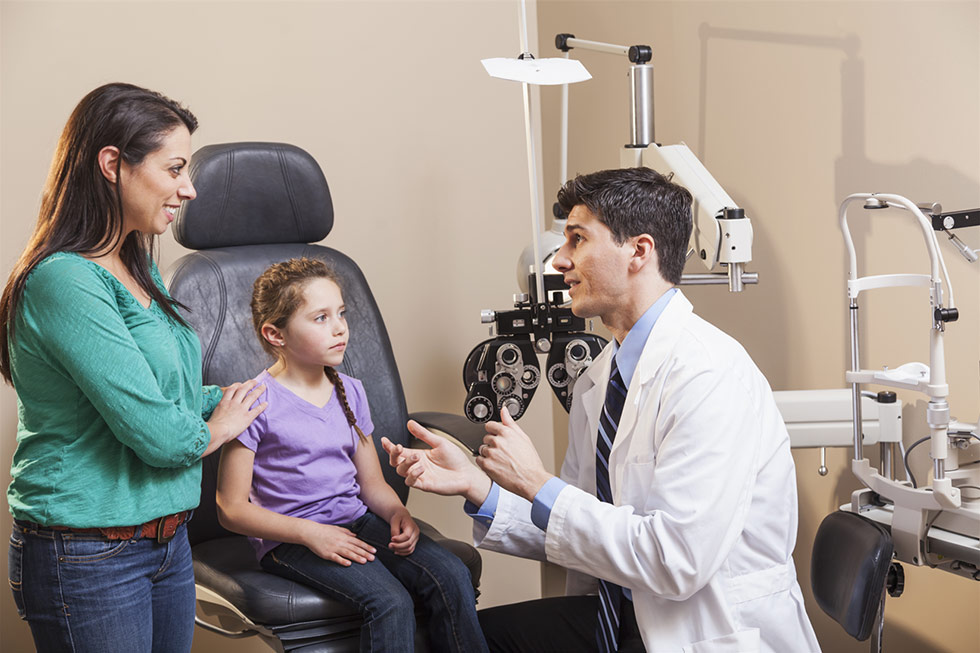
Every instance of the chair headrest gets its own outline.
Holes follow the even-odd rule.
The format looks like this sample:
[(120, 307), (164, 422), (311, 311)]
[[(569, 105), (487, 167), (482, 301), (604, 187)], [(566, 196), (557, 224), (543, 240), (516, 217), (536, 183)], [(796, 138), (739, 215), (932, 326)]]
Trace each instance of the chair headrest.
[(322, 170), (309, 153), (295, 146), (279, 143), (244, 142), (210, 145), (202, 148), (193, 155), (190, 176), (198, 194), (195, 200), (183, 203), (173, 223), (173, 233), (178, 243), (190, 249), (205, 249), (243, 245), (285, 243), (310, 243), (323, 240), (333, 227), (333, 212), (330, 192)]

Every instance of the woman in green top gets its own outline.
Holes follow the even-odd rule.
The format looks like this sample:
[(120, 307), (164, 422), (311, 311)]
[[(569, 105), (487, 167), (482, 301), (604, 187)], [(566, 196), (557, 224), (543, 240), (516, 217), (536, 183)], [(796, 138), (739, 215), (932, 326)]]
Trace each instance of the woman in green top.
[(200, 500), (201, 458), (240, 434), (265, 407), (253, 404), (263, 389), (251, 381), (223, 389), (202, 385), (200, 344), (164, 287), (151, 256), (155, 238), (167, 229), (181, 203), (196, 197), (187, 169), (196, 118), (181, 105), (156, 93), (127, 84), (109, 84), (93, 90), (76, 106), (57, 145), (34, 234), (12, 273), (0, 301), (0, 375), (18, 391), (19, 424), (8, 499), (14, 522), (10, 548), (10, 580), (19, 614), (29, 622), (38, 651), (189, 651), (195, 622), (193, 572), (185, 522)]

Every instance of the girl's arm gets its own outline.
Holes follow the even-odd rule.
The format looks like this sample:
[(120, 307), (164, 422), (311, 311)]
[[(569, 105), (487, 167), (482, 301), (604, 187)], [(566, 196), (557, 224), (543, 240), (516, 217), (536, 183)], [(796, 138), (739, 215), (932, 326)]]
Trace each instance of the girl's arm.
[(368, 435), (366, 439), (359, 441), (353, 459), (354, 464), (357, 471), (356, 478), (360, 488), (360, 498), (371, 511), (389, 523), (391, 531), (390, 549), (396, 554), (407, 555), (413, 552), (419, 536), (419, 528), (401, 502), (397, 495), (384, 479), (377, 453), (372, 441), (372, 436)]
[(274, 541), (304, 545), (320, 557), (349, 567), (352, 562), (364, 563), (374, 559), (375, 549), (345, 528), (317, 523), (310, 520), (286, 516), (250, 503), (249, 492), (251, 487), (254, 452), (235, 439), (223, 447), (219, 466), (216, 499), (219, 523), (224, 527), (237, 533)]

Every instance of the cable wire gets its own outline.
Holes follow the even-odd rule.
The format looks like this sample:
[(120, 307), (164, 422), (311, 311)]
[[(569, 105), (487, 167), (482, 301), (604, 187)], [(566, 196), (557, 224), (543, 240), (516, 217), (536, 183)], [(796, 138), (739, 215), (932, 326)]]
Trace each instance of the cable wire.
[(904, 456), (904, 464), (913, 488), (917, 488), (917, 483), (913, 474), (912, 473), (908, 463), (909, 456), (915, 447), (930, 439), (931, 435), (919, 439), (909, 447)]

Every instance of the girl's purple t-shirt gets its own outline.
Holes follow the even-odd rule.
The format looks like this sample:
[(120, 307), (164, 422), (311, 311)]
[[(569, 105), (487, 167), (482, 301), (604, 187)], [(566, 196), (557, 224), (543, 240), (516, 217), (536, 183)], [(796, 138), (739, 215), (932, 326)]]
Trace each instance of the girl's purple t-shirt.
[[(353, 428), (349, 426), (336, 389), (322, 408), (305, 401), (280, 384), (265, 369), (255, 380), (267, 388), (259, 400), (268, 402), (268, 406), (237, 439), (255, 453), (250, 500), (254, 504), (281, 514), (310, 520), (324, 524), (346, 524), (363, 515), (368, 510), (359, 497), (360, 490), (352, 457), (360, 440)], [(374, 428), (361, 381), (340, 374), (349, 404), (358, 425), (365, 434), (370, 435)], [(249, 537), (259, 560), (280, 542)]]

